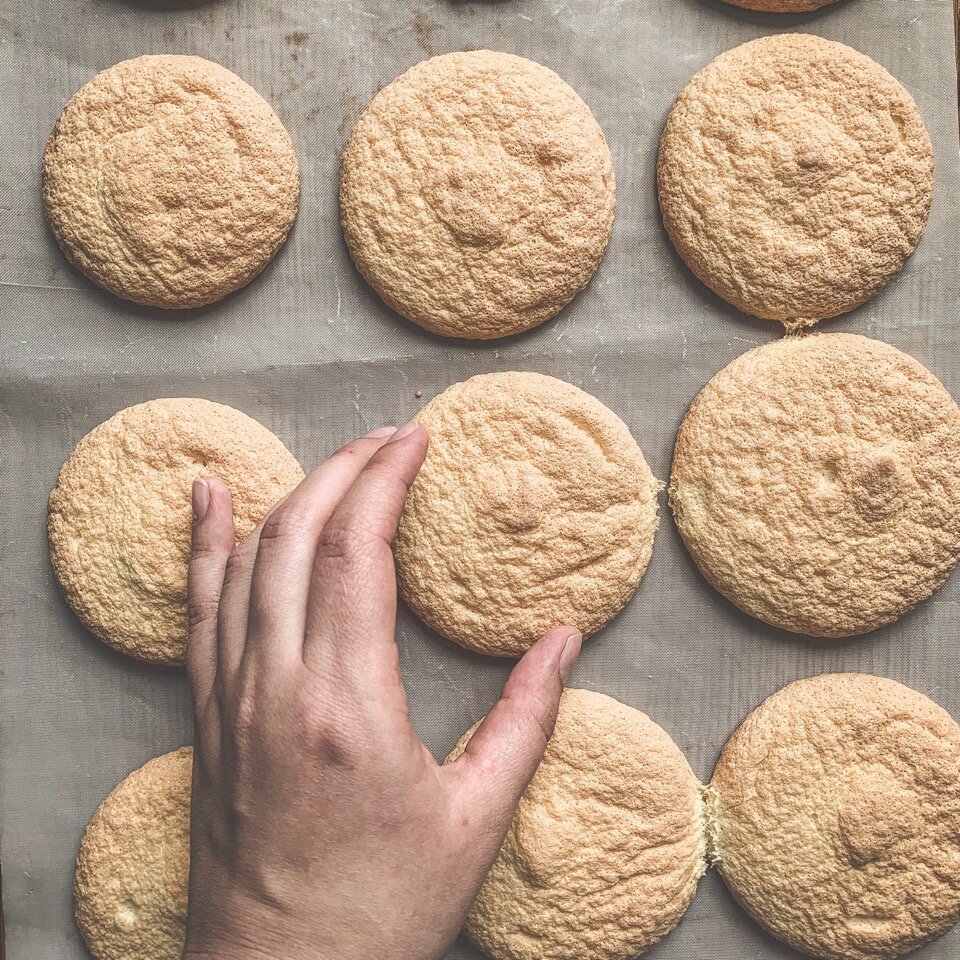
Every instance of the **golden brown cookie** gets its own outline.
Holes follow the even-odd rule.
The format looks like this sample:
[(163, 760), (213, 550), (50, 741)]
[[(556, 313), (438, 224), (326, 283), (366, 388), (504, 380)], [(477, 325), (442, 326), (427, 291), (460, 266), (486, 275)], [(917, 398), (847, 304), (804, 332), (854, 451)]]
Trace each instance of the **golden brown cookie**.
[(743, 722), (723, 750), (711, 784), (713, 814), (712, 857), (733, 895), (763, 927), (798, 950), (828, 960), (875, 960), (900, 956), (947, 931), (960, 917), (960, 729), (948, 714), (925, 696), (891, 680), (859, 674), (831, 674), (794, 682), (768, 699)]
[(649, 563), (657, 524), (657, 484), (627, 426), (599, 401), (568, 383), (533, 372), (481, 375), (451, 387), (427, 404), (416, 418), (431, 434), (427, 459), (411, 489), (394, 543), (400, 591), (408, 604), (431, 628), (467, 648), (498, 656), (519, 656), (550, 628), (568, 622), (588, 635), (600, 629), (621, 610), (635, 591)]
[(748, 351), (717, 374), (695, 398), (681, 426), (676, 444), (669, 497), (679, 530), (698, 567), (711, 584), (744, 611), (778, 628), (826, 638), (866, 633), (897, 619), (942, 586), (960, 556), (960, 410), (937, 379), (916, 360), (881, 342), (845, 333), (786, 338)]
[[(599, 693), (573, 689), (564, 692), (555, 729), (541, 764), (522, 798), (502, 848), (467, 918), (467, 935), (495, 960), (629, 960), (673, 931), (688, 906), (705, 867), (705, 821), (700, 785), (673, 739), (643, 713)], [(463, 736), (447, 760), (452, 762), (465, 748), (476, 727)]]
[(77, 861), (74, 885), (76, 922), (94, 960), (180, 960), (185, 938), (188, 893), (190, 809), (192, 748), (186, 748), (155, 758), (128, 776), (101, 804), (86, 828)]
[(66, 105), (48, 142), (43, 160), (43, 187), (46, 215), (59, 245), (72, 264), (109, 292), (140, 304), (166, 308), (196, 307), (216, 301), (250, 282), (266, 266), (286, 239), (299, 205), (299, 170), (291, 139), (273, 110), (257, 92), (224, 67), (197, 57), (161, 55), (126, 60), (94, 76)]
[(361, 274), (393, 310), (433, 332), (454, 337), (489, 339), (517, 333), (540, 324), (560, 311), (591, 279), (607, 246), (614, 213), (614, 177), (610, 153), (602, 132), (585, 102), (551, 70), (522, 57), (487, 51), (440, 55), (417, 65), (380, 91), (358, 120), (344, 152), (340, 196), (342, 225), (347, 246)]
[(661, 139), (658, 166), (660, 204), (666, 229), (684, 261), (702, 282), (745, 313), (781, 322), (788, 328), (807, 326), (859, 306), (889, 283), (917, 246), (929, 212), (933, 181), (933, 149), (917, 107), (908, 92), (876, 62), (844, 45), (806, 34), (784, 34), (757, 39), (720, 55), (692, 78), (673, 106)]
[(238, 540), (248, 535), (276, 501), (292, 490), (305, 475), (296, 460), (274, 435), (255, 420), (230, 407), (200, 399), (155, 399), (121, 411), (83, 437), (61, 470), (50, 499), (48, 524), (52, 563), (63, 593), (76, 614), (94, 634), (121, 652), (145, 660), (169, 664), (182, 663), (187, 632), (186, 589), (191, 533), (191, 486), (200, 476), (214, 476), (226, 483), (231, 492)]

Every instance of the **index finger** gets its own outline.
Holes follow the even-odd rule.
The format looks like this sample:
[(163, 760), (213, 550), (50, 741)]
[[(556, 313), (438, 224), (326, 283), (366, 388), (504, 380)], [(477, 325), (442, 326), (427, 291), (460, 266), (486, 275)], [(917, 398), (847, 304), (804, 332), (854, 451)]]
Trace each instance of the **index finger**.
[(409, 489), (426, 456), (428, 438), (426, 430), (414, 421), (399, 430), (371, 459), (340, 502), (321, 533), (313, 568), (303, 659), (349, 675), (364, 687), (368, 682), (391, 684), (399, 678), (394, 637), (396, 612), (396, 581), (391, 544)]

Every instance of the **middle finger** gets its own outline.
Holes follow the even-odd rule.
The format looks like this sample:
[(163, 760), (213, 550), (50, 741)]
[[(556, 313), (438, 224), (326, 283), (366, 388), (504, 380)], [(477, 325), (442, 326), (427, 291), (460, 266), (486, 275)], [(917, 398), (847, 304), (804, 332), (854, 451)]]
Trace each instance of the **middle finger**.
[(293, 662), (302, 656), (311, 575), (318, 541), (325, 525), (368, 462), (396, 430), (386, 426), (349, 443), (312, 471), (288, 498), (266, 518), (260, 531), (251, 584), (245, 655), (270, 663)]

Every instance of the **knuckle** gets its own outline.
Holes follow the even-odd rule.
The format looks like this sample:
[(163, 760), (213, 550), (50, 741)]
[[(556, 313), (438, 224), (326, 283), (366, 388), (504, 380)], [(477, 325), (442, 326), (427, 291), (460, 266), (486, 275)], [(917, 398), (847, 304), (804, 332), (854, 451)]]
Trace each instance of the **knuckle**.
[(240, 682), (231, 697), (229, 710), (231, 738), (238, 756), (243, 756), (253, 742), (258, 725), (258, 718), (260, 714), (259, 693), (255, 682), (249, 679)]
[(236, 698), (233, 705), (233, 726), (236, 733), (244, 736), (254, 729), (257, 710), (255, 701), (252, 696), (244, 694)]
[(545, 711), (538, 709), (534, 710), (529, 709), (521, 711), (521, 725), (530, 736), (541, 741), (544, 749), (549, 742), (553, 733), (552, 726), (548, 723)]
[(356, 725), (349, 711), (335, 704), (326, 696), (306, 693), (299, 698), (297, 703), (299, 728), (306, 732), (305, 742), (312, 757), (323, 767), (354, 769), (360, 760), (355, 739), (351, 734)]
[(324, 726), (314, 732), (311, 745), (313, 755), (324, 767), (348, 770), (354, 769), (357, 764), (357, 759), (349, 741), (341, 732), (332, 726)]
[(190, 560), (196, 563), (205, 563), (210, 560), (220, 560), (225, 552), (222, 547), (217, 546), (199, 539), (195, 538), (191, 545)]
[(227, 560), (225, 575), (225, 580), (233, 580), (243, 576), (251, 570), (255, 556), (253, 548), (249, 539), (234, 548)]
[(192, 633), (205, 624), (216, 619), (219, 607), (219, 596), (211, 594), (194, 594), (189, 597), (187, 606), (188, 620), (188, 630)]
[(315, 727), (310, 738), (310, 749), (315, 761), (325, 768), (349, 771), (357, 769), (361, 760), (354, 744), (343, 728), (334, 723), (327, 723)]
[(322, 533), (318, 544), (317, 555), (320, 560), (339, 563), (348, 566), (362, 564), (377, 556), (382, 545), (378, 538), (361, 526), (354, 524), (338, 523), (334, 521), (326, 526)]
[(523, 702), (512, 700), (510, 704), (511, 718), (523, 736), (541, 740), (544, 746), (549, 742), (553, 732), (548, 706), (539, 693), (526, 684), (522, 684), (523, 696)]
[(274, 511), (265, 521), (260, 534), (260, 547), (266, 546), (270, 550), (273, 545), (280, 544), (284, 545), (301, 540), (308, 534), (313, 523), (313, 518), (309, 511), (297, 506), (283, 506)]

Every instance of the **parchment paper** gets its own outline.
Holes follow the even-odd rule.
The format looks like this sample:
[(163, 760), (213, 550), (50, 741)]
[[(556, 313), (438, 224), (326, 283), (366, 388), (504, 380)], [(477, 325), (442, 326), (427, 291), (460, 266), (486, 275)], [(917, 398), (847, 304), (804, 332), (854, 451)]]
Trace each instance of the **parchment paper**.
[[(932, 217), (922, 244), (902, 276), (869, 305), (821, 329), (858, 331), (888, 341), (922, 360), (960, 397), (957, 195), (960, 182), (952, 11), (949, 0), (850, 0), (812, 15), (778, 17), (745, 12), (711, 0), (223, 0), (180, 6), (154, 0), (0, 0), (4, 116), (0, 148), (3, 190), (0, 351), (0, 422), (2, 431), (2, 547), (0, 551), (0, 843), (9, 960), (78, 960), (85, 955), (72, 921), (71, 869), (82, 829), (99, 802), (134, 767), (191, 739), (186, 681), (180, 672), (141, 666), (112, 652), (85, 632), (58, 596), (45, 551), (45, 499), (73, 443), (120, 407), (161, 395), (196, 395), (234, 404), (275, 430), (308, 467), (363, 429), (403, 420), (443, 387), (479, 372), (530, 368), (567, 379), (595, 394), (628, 422), (658, 478), (667, 479), (675, 431), (689, 401), (713, 373), (747, 348), (778, 336), (777, 325), (747, 319), (709, 293), (681, 266), (660, 227), (653, 179), (658, 135), (672, 100), (691, 74), (717, 53), (759, 35), (797, 28), (847, 42), (885, 64), (914, 93), (936, 146), (937, 184)], [(465, 344), (429, 336), (388, 311), (355, 273), (343, 247), (337, 213), (338, 154), (358, 113), (380, 86), (428, 55), (480, 46), (516, 52), (556, 68), (592, 106), (612, 146), (619, 204), (610, 249), (592, 285), (558, 319), (526, 335), (497, 343)], [(96, 289), (68, 266), (44, 228), (38, 168), (44, 143), (65, 100), (99, 69), (148, 51), (198, 53), (233, 69), (271, 100), (296, 142), (304, 182), (300, 216), (287, 245), (261, 278), (224, 302), (192, 313), (172, 314), (134, 307)], [(833, 670), (859, 670), (891, 676), (928, 693), (960, 719), (960, 648), (956, 628), (960, 578), (898, 624), (847, 644), (823, 644), (779, 633), (739, 613), (702, 582), (665, 516), (648, 574), (628, 610), (587, 645), (571, 682), (612, 695), (647, 712), (676, 739), (702, 780), (708, 778), (721, 745), (750, 709), (792, 678)], [(494, 702), (510, 663), (472, 656), (435, 636), (403, 610), (398, 629), (405, 679), (417, 728), (438, 757)], [(648, 955), (653, 958), (733, 960), (796, 957), (752, 925), (710, 874), (678, 929)], [(926, 960), (960, 957), (960, 931), (918, 953)], [(450, 958), (476, 958), (473, 948), (458, 943)]]

